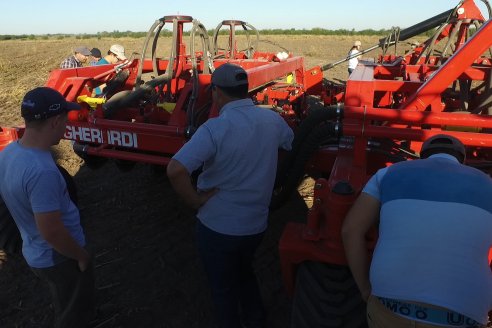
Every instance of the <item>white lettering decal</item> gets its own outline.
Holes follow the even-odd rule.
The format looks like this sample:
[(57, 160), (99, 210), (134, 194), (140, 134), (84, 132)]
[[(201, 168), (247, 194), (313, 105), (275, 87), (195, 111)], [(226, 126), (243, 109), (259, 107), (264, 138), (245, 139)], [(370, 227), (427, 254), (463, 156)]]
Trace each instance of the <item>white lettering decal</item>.
[(91, 129), (91, 142), (103, 143), (101, 131), (96, 129)]
[(133, 141), (132, 134), (128, 132), (121, 132), (122, 146), (131, 147), (133, 146)]
[(108, 131), (108, 142), (109, 144), (121, 146), (121, 134), (117, 131)]
[(82, 135), (81, 137), (82, 141), (90, 142), (91, 141), (90, 134), (90, 129), (88, 128), (82, 128)]
[(82, 137), (82, 135), (81, 130), (74, 127), (72, 131), (73, 132), (72, 137), (73, 140), (81, 139)]
[(66, 128), (64, 136), (65, 139), (72, 139), (72, 127), (70, 126), (66, 126)]
[(111, 145), (138, 148), (138, 137), (136, 133), (121, 131), (107, 130), (105, 134), (100, 129), (84, 127), (76, 127), (67, 125), (64, 137), (66, 139), (102, 144), (105, 143), (104, 136), (107, 136), (107, 143)]

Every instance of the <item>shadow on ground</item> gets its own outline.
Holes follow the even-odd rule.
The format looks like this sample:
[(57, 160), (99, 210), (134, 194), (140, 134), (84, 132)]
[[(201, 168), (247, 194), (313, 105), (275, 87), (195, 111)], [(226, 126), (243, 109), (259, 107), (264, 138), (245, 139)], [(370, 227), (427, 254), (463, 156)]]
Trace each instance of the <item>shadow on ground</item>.
[[(205, 328), (214, 327), (213, 309), (206, 279), (194, 246), (193, 233), (195, 222), (195, 213), (183, 204), (173, 191), (162, 168), (158, 169), (149, 165), (137, 164), (131, 171), (123, 172), (110, 160), (97, 170), (90, 169), (76, 158), (63, 152), (58, 154), (58, 162), (74, 175), (74, 180), (78, 187), (79, 207), (88, 242), (94, 253), (97, 291), (97, 306), (104, 310), (103, 316), (93, 325), (99, 327), (148, 327)], [(0, 275), (0, 327), (50, 327), (53, 318), (51, 305), (44, 295), (48, 290), (31, 272), (20, 255), (10, 256)], [(255, 266), (268, 315), (268, 327), (289, 327), (291, 301), (282, 285), (278, 254), (278, 241), (286, 221), (304, 221), (307, 208), (301, 196), (297, 194), (286, 205), (271, 214), (269, 227), (257, 254)]]

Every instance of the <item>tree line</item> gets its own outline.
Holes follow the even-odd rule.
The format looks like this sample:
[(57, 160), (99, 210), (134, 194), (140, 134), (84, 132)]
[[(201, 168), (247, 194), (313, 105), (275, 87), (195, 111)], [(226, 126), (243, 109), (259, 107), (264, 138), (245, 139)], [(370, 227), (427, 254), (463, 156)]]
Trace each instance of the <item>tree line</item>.
[[(39, 35), (33, 34), (11, 35), (0, 35), (0, 41), (5, 40), (41, 40), (56, 39), (61, 40), (66, 38), (87, 39), (98, 38), (96, 39), (109, 38), (113, 39), (122, 38), (141, 38), (146, 36), (148, 32), (118, 31), (109, 32), (106, 31), (93, 34), (43, 34)], [(348, 36), (374, 35), (381, 36), (387, 35), (391, 33), (392, 29), (381, 29), (377, 30), (371, 29), (358, 30), (352, 29), (336, 29), (334, 30), (321, 28), (303, 29), (298, 29), (292, 28), (290, 29), (266, 29), (258, 30), (261, 35), (325, 35)], [(164, 29), (160, 31), (161, 36), (171, 36), (172, 32)], [(242, 30), (237, 30), (235, 34), (243, 34), (246, 32)], [(227, 34), (228, 30), (222, 29), (219, 34)], [(432, 30), (424, 34), (427, 36), (431, 36), (433, 32)], [(211, 30), (207, 33), (212, 36), (213, 30)], [(184, 33), (185, 35), (189, 35), (189, 31)]]

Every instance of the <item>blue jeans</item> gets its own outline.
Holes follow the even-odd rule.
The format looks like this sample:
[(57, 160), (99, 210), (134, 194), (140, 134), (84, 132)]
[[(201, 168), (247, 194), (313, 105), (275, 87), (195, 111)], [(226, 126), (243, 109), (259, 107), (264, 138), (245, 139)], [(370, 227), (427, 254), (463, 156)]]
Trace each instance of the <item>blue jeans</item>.
[(264, 327), (265, 314), (258, 284), (252, 265), (255, 252), (262, 240), (264, 233), (245, 236), (236, 236), (220, 234), (206, 227), (198, 220), (196, 227), (196, 238), (198, 250), (204, 266), (210, 285), (218, 323), (220, 328), (253, 327)]

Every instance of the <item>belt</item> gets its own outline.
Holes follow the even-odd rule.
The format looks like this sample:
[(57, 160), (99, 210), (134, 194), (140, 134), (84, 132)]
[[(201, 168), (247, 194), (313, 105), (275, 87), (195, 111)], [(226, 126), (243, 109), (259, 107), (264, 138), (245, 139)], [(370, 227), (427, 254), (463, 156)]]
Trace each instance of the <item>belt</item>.
[(449, 327), (470, 328), (481, 328), (485, 326), (466, 316), (454, 311), (429, 307), (422, 305), (399, 300), (392, 299), (376, 296), (385, 307), (397, 315), (405, 317), (410, 319), (427, 323), (442, 325)]

